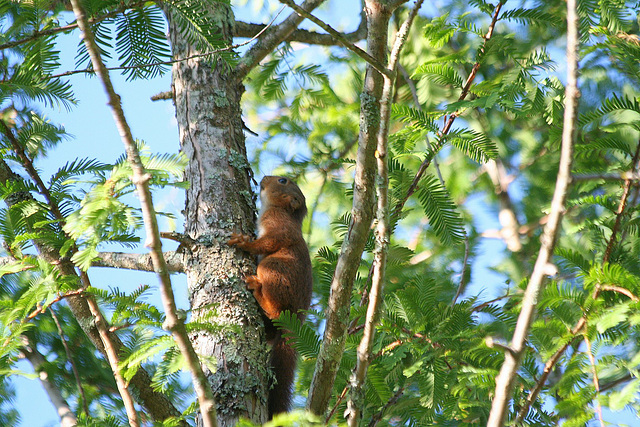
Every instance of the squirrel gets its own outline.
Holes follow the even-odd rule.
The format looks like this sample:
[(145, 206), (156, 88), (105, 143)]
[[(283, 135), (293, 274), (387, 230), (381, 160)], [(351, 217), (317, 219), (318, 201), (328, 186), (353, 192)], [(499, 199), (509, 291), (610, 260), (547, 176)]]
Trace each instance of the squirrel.
[(259, 257), (256, 275), (245, 276), (245, 281), (264, 313), (267, 339), (272, 346), (270, 363), (275, 375), (276, 383), (269, 392), (268, 403), (269, 419), (280, 412), (286, 412), (291, 408), (292, 388), (297, 357), (295, 350), (288, 344), (281, 331), (273, 325), (272, 320), (277, 319), (283, 311), (287, 310), (297, 315), (300, 320), (304, 322), (305, 310), (309, 310), (312, 294), (312, 271), (309, 251), (302, 233), (302, 222), (307, 212), (305, 197), (297, 185), (288, 178), (275, 176), (265, 176), (260, 183), (260, 194), (261, 206), (258, 222), (258, 236), (255, 240), (250, 236), (232, 232), (228, 245), (235, 246)]

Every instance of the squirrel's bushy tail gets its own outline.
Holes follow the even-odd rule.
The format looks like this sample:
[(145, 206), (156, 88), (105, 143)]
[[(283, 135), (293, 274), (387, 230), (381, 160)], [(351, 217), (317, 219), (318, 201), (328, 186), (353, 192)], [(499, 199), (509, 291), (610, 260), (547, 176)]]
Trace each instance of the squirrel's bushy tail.
[(274, 339), (271, 354), (270, 363), (274, 372), (276, 383), (269, 393), (268, 404), (269, 420), (278, 413), (287, 412), (290, 408), (292, 397), (292, 387), (294, 379), (297, 356), (296, 351), (288, 344), (286, 339), (282, 336), (282, 332), (278, 330)]

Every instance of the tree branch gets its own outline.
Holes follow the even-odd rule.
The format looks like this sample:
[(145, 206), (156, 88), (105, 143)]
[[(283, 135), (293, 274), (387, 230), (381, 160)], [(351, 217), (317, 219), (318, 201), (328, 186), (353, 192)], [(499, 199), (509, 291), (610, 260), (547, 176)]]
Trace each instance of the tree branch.
[[(375, 155), (380, 127), (380, 102), (384, 85), (384, 76), (368, 63), (361, 100), (359, 144), (357, 153), (353, 195), (352, 218), (348, 231), (344, 238), (331, 285), (331, 291), (328, 304), (326, 326), (307, 400), (307, 409), (317, 415), (323, 415), (327, 409), (339, 363), (343, 353), (349, 319), (350, 300), (355, 276), (368, 235), (373, 216), (376, 160)], [(365, 0), (368, 30), (367, 47), (368, 53), (379, 62), (385, 62), (388, 39), (388, 25), (393, 9), (387, 8), (376, 0)]]
[[(246, 75), (280, 43), (286, 39), (298, 26), (305, 19), (296, 13), (291, 13), (283, 22), (276, 26), (272, 27), (267, 31), (258, 40), (245, 54), (236, 68), (234, 73), (239, 81), (243, 79)], [(301, 6), (302, 9), (309, 12), (321, 4), (326, 0), (305, 0)]]
[(567, 0), (567, 85), (565, 91), (565, 106), (560, 163), (548, 221), (545, 226), (541, 240), (541, 247), (522, 301), (522, 305), (514, 333), (509, 347), (514, 350), (514, 354), (507, 353), (499, 374), (496, 380), (496, 387), (488, 422), (488, 427), (499, 427), (503, 425), (506, 417), (512, 390), (520, 363), (525, 350), (525, 343), (534, 315), (538, 298), (543, 286), (547, 267), (550, 261), (561, 226), (561, 222), (565, 208), (565, 202), (571, 179), (571, 169), (573, 158), (573, 147), (575, 143), (575, 123), (578, 93), (577, 82), (578, 58), (578, 38), (576, 6), (576, 0)]
[(45, 358), (37, 349), (36, 345), (24, 336), (25, 345), (22, 349), (23, 356), (30, 362), (51, 402), (55, 408), (57, 413), (60, 418), (60, 427), (71, 427), (77, 425), (77, 419), (66, 400), (64, 398), (60, 390), (50, 379), (44, 367), (47, 362)]
[(51, 309), (50, 312), (58, 331), (59, 336), (65, 350), (65, 352), (68, 361), (71, 365), (72, 370), (80, 396), (80, 402), (84, 411), (85, 416), (89, 416), (88, 402), (86, 396), (85, 391), (80, 378), (80, 375), (75, 362), (67, 341), (65, 337), (64, 332), (60, 323), (58, 317), (53, 309)]
[[(161, 284), (161, 296), (165, 311), (165, 321), (163, 327), (170, 331), (191, 372), (205, 427), (217, 427), (217, 421), (215, 403), (211, 389), (202, 370), (198, 357), (190, 341), (182, 318), (178, 316), (167, 264), (162, 253), (162, 248), (157, 221), (149, 185), (150, 176), (143, 166), (138, 150), (123, 112), (119, 97), (115, 92), (108, 73), (100, 55), (100, 51), (96, 43), (88, 22), (81, 0), (70, 0), (94, 68), (102, 81), (107, 94), (114, 119), (127, 152), (128, 160), (132, 167), (133, 172), (132, 181), (136, 187), (141, 206), (147, 237), (146, 246), (150, 248), (150, 254)], [(135, 412), (129, 414), (130, 422), (135, 421)], [(115, 365), (116, 378), (119, 374), (119, 367)]]
[(392, 77), (385, 75), (380, 105), (380, 127), (378, 131), (377, 142), (376, 159), (378, 176), (376, 181), (377, 209), (376, 215), (375, 244), (373, 264), (372, 281), (365, 321), (363, 335), (357, 350), (357, 359), (355, 368), (350, 381), (350, 394), (347, 404), (346, 416), (349, 427), (355, 427), (359, 424), (364, 400), (364, 384), (368, 367), (370, 363), (371, 354), (376, 325), (379, 314), (386, 268), (388, 247), (390, 239), (388, 191), (389, 180), (387, 150), (391, 106), (397, 74), (396, 70), (400, 54), (405, 42), (410, 28), (424, 0), (416, 0), (406, 20), (402, 25), (396, 35), (387, 67)]
[[(535, 386), (530, 392), (525, 403), (521, 409), (516, 419), (516, 424), (525, 417), (531, 405), (535, 400), (544, 386), (551, 370), (569, 346), (575, 341), (576, 337), (583, 329), (587, 322), (587, 314), (585, 313), (578, 321), (575, 326), (571, 331), (572, 338), (555, 352), (547, 362), (541, 376), (538, 380)], [(631, 180), (626, 180), (623, 192), (616, 215), (616, 222), (614, 226), (603, 257), (603, 265), (608, 263), (611, 252), (611, 248), (616, 239), (617, 232), (621, 218), (624, 214), (627, 205), (630, 192)], [(639, 300), (634, 294), (627, 290), (618, 286), (597, 284), (591, 298), (595, 300), (600, 294), (604, 290), (617, 292), (625, 295), (634, 301)], [(634, 155), (633, 169), (632, 173), (636, 173), (640, 168), (640, 142), (639, 142)]]
[(296, 11), (301, 16), (308, 19), (326, 31), (342, 45), (349, 50), (350, 50), (371, 65), (379, 72), (389, 78), (393, 78), (393, 72), (388, 69), (379, 61), (357, 46), (352, 43), (341, 33), (337, 31), (327, 24), (310, 13), (299, 7), (291, 0), (278, 0), (282, 3), (287, 5)]
[[(284, 41), (290, 42), (298, 42), (311, 45), (332, 46), (341, 45), (331, 34), (320, 33), (303, 29), (295, 29)], [(233, 34), (237, 37), (254, 37), (264, 26), (263, 24), (247, 23), (240, 21), (236, 21)], [(366, 20), (363, 16), (358, 27), (354, 32), (344, 34), (344, 38), (352, 44), (366, 38)]]
[(117, 386), (125, 407), (129, 423), (133, 427), (138, 427), (140, 423), (135, 407), (132, 396), (127, 387), (127, 383), (122, 375), (120, 364), (120, 358), (118, 353), (110, 338), (110, 334), (107, 322), (102, 313), (96, 301), (92, 298), (87, 298), (87, 302), (95, 320), (95, 324), (98, 330), (103, 343), (107, 358), (115, 378)]
[[(116, 252), (102, 252), (98, 254), (98, 259), (92, 263), (92, 267), (105, 267), (127, 269), (151, 272), (155, 272), (153, 262), (150, 254), (140, 254)], [(183, 273), (184, 269), (182, 253), (169, 251), (164, 253), (164, 257), (167, 262), (167, 268), (169, 272), (176, 272)]]

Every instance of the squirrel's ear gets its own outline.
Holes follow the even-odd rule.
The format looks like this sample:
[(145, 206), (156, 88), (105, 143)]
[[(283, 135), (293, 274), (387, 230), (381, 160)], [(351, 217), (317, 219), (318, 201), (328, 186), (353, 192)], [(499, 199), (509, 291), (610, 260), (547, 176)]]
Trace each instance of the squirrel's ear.
[(303, 203), (299, 197), (295, 195), (288, 195), (289, 203), (292, 210), (293, 211), (294, 211), (302, 207), (302, 203)]

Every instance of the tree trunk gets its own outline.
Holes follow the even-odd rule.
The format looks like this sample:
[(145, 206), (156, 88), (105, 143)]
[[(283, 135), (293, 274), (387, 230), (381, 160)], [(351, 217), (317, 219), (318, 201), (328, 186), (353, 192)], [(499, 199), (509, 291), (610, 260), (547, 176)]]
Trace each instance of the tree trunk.
[[(230, 232), (234, 230), (249, 234), (254, 232), (255, 213), (250, 183), (252, 176), (247, 159), (241, 118), (240, 99), (245, 88), (232, 73), (232, 68), (222, 61), (207, 57), (181, 61), (173, 65), (173, 90), (181, 149), (190, 160), (185, 173), (190, 185), (186, 193), (185, 234), (198, 242), (187, 255), (185, 265), (193, 320), (213, 323), (222, 327), (219, 332), (199, 331), (190, 335), (194, 348), (202, 356), (215, 358), (216, 369), (214, 373), (205, 366), (205, 373), (216, 396), (219, 426), (235, 425), (239, 417), (246, 417), (257, 423), (265, 422), (267, 417), (266, 402), (269, 382), (268, 355), (263, 326), (256, 302), (247, 289), (242, 277), (255, 269), (255, 262), (241, 252), (226, 245)], [(220, 33), (227, 42), (231, 43), (234, 18), (230, 5), (216, 3), (211, 6), (210, 21), (218, 23)], [(172, 19), (171, 13), (167, 13), (174, 59), (186, 58), (198, 53)]]

